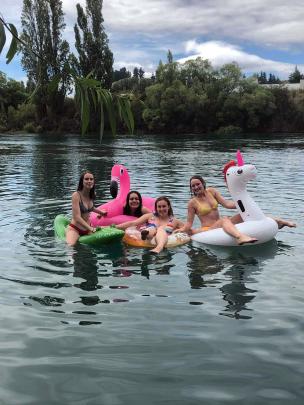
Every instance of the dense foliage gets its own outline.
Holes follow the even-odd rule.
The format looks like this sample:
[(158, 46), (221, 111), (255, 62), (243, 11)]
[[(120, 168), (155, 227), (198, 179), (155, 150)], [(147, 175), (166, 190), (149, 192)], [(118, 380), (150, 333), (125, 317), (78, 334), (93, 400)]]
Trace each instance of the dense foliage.
[[(28, 75), (28, 81), (26, 89), (31, 91), (29, 102), (31, 107), (27, 108), (32, 112), (35, 105), (35, 117), (25, 124), (20, 119), (20, 124), (8, 114), (8, 109), (3, 108), (1, 113), (6, 115), (1, 130), (30, 129), (34, 131), (78, 131), (81, 122), (81, 132), (85, 133), (91, 124), (90, 115), (96, 117), (99, 124), (101, 140), (104, 130), (104, 124), (106, 119), (112, 133), (116, 134), (116, 124), (118, 120), (122, 121), (129, 132), (134, 132), (134, 120), (131, 112), (129, 98), (125, 95), (114, 95), (105, 86), (109, 86), (112, 79), (112, 54), (107, 45), (107, 39), (102, 26), (103, 21), (101, 11), (102, 1), (92, 0), (86, 0), (87, 5), (86, 10), (91, 17), (92, 25), (92, 33), (89, 27), (83, 29), (92, 37), (92, 41), (84, 43), (84, 46), (90, 45), (93, 51), (88, 54), (87, 64), (93, 69), (86, 74), (82, 70), (81, 60), (70, 54), (68, 43), (62, 39), (62, 31), (65, 26), (63, 17), (61, 0), (23, 0), (23, 8), (21, 21), (23, 30), (20, 38), (14, 25), (6, 22), (4, 17), (0, 15), (0, 54), (6, 42), (6, 31), (12, 35), (10, 47), (6, 57), (8, 63), (12, 60), (18, 49), (22, 52), (22, 64)], [(71, 100), (66, 97), (67, 93), (71, 88), (76, 96)], [(96, 70), (96, 63), (103, 65), (101, 72)], [(105, 51), (101, 51), (99, 39), (102, 43)], [(27, 110), (22, 104), (21, 110)], [(98, 54), (98, 62), (95, 61)]]
[(278, 83), (273, 74), (269, 76), (273, 86), (260, 86), (257, 75), (246, 79), (236, 63), (227, 64), (218, 69), (214, 69), (208, 60), (200, 58), (182, 63), (174, 62), (171, 52), (169, 51), (166, 64), (160, 62), (154, 79), (141, 79), (135, 76), (117, 81), (111, 86), (114, 92), (129, 92), (133, 94), (132, 104), (138, 129), (155, 133), (178, 133), (182, 132), (191, 133), (202, 133), (213, 132), (226, 134), (240, 132), (260, 132), (287, 131), (304, 132), (304, 90), (291, 91), (284, 87), (284, 83)]
[[(0, 53), (6, 41), (5, 30), (10, 31), (13, 36), (10, 48), (6, 56), (8, 62), (14, 57), (18, 42), (22, 55), (22, 63), (29, 77), (26, 86), (0, 74), (0, 130), (56, 131), (65, 132), (84, 132), (98, 122), (102, 136), (105, 122), (115, 134), (117, 118), (121, 119), (119, 130), (132, 132), (135, 120), (137, 131), (155, 133), (212, 133), (227, 134), (242, 132), (304, 132), (304, 90), (290, 90), (274, 75), (261, 72), (250, 78), (245, 77), (236, 63), (227, 64), (215, 70), (209, 61), (201, 58), (180, 63), (174, 61), (172, 53), (168, 51), (166, 63), (160, 62), (154, 76), (146, 78), (142, 67), (135, 67), (132, 74), (125, 68), (113, 71), (113, 58), (103, 26), (102, 0), (86, 0), (86, 11), (77, 3), (78, 18), (75, 27), (75, 44), (78, 56), (70, 54), (68, 44), (61, 38), (64, 25), (61, 0), (24, 0), (22, 19), (23, 32), (20, 40), (14, 26), (7, 24), (0, 16)], [(304, 78), (297, 68), (289, 77), (289, 83), (296, 83)], [(69, 98), (67, 93), (72, 83), (74, 96)], [(23, 103), (31, 95), (30, 102)]]

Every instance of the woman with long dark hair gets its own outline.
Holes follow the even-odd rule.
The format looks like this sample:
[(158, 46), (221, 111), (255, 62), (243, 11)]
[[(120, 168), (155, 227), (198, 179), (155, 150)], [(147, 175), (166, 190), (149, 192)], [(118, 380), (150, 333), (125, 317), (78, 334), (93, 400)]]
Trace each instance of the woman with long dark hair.
[(78, 185), (77, 191), (72, 194), (72, 218), (71, 222), (68, 227), (66, 233), (66, 240), (68, 244), (72, 246), (76, 244), (80, 236), (86, 235), (95, 232), (96, 228), (92, 227), (90, 223), (89, 218), (91, 212), (96, 212), (100, 216), (105, 216), (106, 212), (98, 209), (94, 207), (94, 201), (96, 197), (95, 188), (95, 182), (93, 174), (89, 171), (85, 171), (80, 177)]
[(123, 214), (125, 215), (134, 216), (138, 218), (145, 214), (152, 212), (147, 208), (148, 207), (143, 206), (141, 194), (137, 191), (133, 190), (131, 190), (128, 194), (126, 198), (126, 203), (123, 209)]

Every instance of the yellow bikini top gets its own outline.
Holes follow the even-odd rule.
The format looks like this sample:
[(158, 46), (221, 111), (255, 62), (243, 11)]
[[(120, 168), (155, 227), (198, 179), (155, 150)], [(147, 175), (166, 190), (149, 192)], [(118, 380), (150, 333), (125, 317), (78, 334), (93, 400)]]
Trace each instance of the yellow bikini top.
[[(204, 216), (208, 214), (213, 210), (216, 210), (218, 207), (218, 203), (210, 191), (206, 190), (206, 191), (208, 194), (208, 201), (210, 202), (203, 202), (199, 201), (195, 196), (196, 205), (196, 209), (199, 216)], [(211, 202), (211, 206), (210, 204)]]

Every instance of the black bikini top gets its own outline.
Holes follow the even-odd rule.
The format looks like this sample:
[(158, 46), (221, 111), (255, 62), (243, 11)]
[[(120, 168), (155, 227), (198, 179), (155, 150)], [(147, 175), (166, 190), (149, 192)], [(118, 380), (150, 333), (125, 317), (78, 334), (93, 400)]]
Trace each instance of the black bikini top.
[(94, 207), (94, 203), (92, 206), (93, 207), (88, 208), (85, 206), (82, 200), (80, 193), (78, 193), (79, 195), (80, 200), (79, 203), (80, 210), (81, 214), (85, 214), (93, 211)]

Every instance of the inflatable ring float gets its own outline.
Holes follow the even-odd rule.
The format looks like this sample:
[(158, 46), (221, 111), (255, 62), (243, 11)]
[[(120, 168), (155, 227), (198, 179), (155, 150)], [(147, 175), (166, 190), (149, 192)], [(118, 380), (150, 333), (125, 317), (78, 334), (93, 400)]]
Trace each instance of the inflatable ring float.
[[(142, 240), (140, 231), (134, 228), (128, 228), (123, 238), (123, 242), (130, 246), (134, 247), (145, 248), (154, 248), (156, 245), (155, 239), (149, 240)], [(165, 247), (168, 248), (177, 247), (189, 242), (192, 239), (185, 233), (177, 232), (179, 233), (170, 234), (168, 237), (168, 241)]]
[[(93, 233), (88, 235), (80, 236), (79, 238), (79, 242), (84, 244), (91, 245), (100, 245), (112, 243), (114, 241), (121, 240), (124, 235), (124, 231), (123, 231), (111, 226), (101, 228), (97, 230)], [(68, 218), (63, 215), (56, 215), (54, 222), (54, 227), (55, 235), (61, 240), (65, 240), (65, 231), (70, 222)]]

